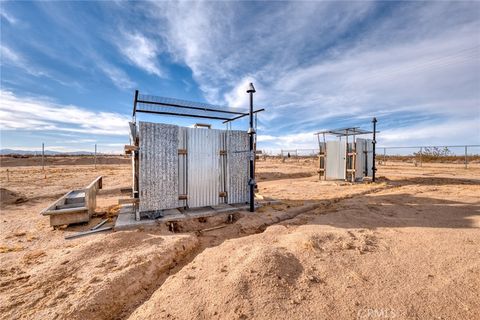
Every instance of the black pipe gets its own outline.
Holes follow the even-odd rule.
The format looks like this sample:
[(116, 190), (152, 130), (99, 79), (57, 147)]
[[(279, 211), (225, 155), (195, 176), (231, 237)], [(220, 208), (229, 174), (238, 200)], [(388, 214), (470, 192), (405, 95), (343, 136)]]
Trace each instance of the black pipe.
[[(249, 116), (250, 113), (245, 113), (247, 114), (243, 114), (239, 116), (237, 116), (228, 120), (224, 121), (223, 120), (223, 124), (236, 120), (237, 120), (246, 116)], [(263, 108), (261, 109), (259, 109), (252, 112), (255, 114), (259, 112), (264, 111), (266, 110)]]
[(249, 201), (250, 207), (250, 212), (255, 212), (254, 203), (254, 189), (255, 185), (254, 172), (254, 160), (255, 156), (254, 151), (254, 137), (255, 131), (253, 125), (253, 95), (256, 91), (252, 83), (250, 83), (249, 88), (246, 92), (250, 94), (250, 108), (249, 112), (250, 120), (250, 127), (248, 131), (249, 137), (249, 143), (250, 157), (249, 162), (250, 180), (249, 178), (250, 197)]
[(138, 98), (139, 91), (137, 90), (135, 90), (134, 102), (133, 115), (131, 116), (135, 116), (136, 112), (136, 110)]
[(373, 148), (373, 155), (372, 174), (372, 182), (375, 182), (375, 174), (377, 169), (375, 164), (376, 162), (376, 126), (377, 120), (375, 116), (372, 120), (373, 126), (373, 142), (372, 140)]

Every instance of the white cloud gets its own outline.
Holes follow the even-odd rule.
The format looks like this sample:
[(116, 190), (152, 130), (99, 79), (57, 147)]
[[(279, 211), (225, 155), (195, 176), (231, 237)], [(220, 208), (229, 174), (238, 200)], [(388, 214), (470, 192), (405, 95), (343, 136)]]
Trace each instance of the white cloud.
[(314, 132), (304, 132), (292, 134), (280, 135), (276, 136), (270, 135), (265, 135), (259, 134), (257, 138), (259, 145), (263, 145), (262, 149), (263, 148), (273, 149), (277, 150), (284, 149), (314, 149), (318, 148), (317, 138), (314, 135)]
[(29, 74), (35, 76), (41, 76), (50, 77), (47, 73), (35, 67), (24, 58), (21, 54), (9, 47), (4, 44), (0, 45), (0, 53), (1, 61), (2, 65), (9, 64), (23, 70)]
[(94, 112), (80, 107), (69, 105), (60, 105), (46, 99), (18, 97), (13, 92), (1, 90), (0, 93), (1, 100), (0, 109), (0, 126), (4, 130), (54, 131), (113, 136), (121, 135), (128, 136), (128, 125), (129, 117), (117, 113), (105, 112)]
[(6, 11), (3, 7), (5, 4), (3, 4), (1, 9), (0, 7), (0, 17), (4, 18), (7, 22), (13, 25), (17, 24), (18, 22), (18, 20), (12, 15)]
[(382, 146), (401, 146), (424, 145), (447, 145), (470, 144), (480, 144), (480, 126), (478, 119), (474, 119), (448, 120), (437, 123), (419, 124), (401, 128), (388, 128), (379, 134), (379, 144)]
[(98, 60), (97, 63), (98, 66), (103, 72), (118, 88), (123, 89), (130, 89), (136, 86), (135, 82), (133, 82), (123, 70), (112, 65), (108, 63)]
[[(402, 141), (402, 131), (438, 125), (445, 129), (435, 138), (423, 129), (410, 142), (415, 144), (415, 139), (451, 140), (452, 134), (446, 128), (450, 125), (455, 129), (457, 123), (468, 125), (469, 130), (478, 132), (480, 120), (480, 47), (478, 11), (480, 3), (411, 3), (396, 6), (394, 15), (378, 15), (375, 7), (380, 4), (368, 2), (331, 3), (325, 2), (277, 3), (264, 12), (236, 2), (179, 3), (156, 3), (157, 10), (150, 10), (151, 17), (158, 22), (160, 36), (165, 40), (168, 51), (179, 61), (189, 66), (207, 99), (214, 103), (226, 103), (235, 107), (248, 106), (245, 84), (252, 80), (256, 86), (255, 105), (264, 107), (268, 110), (258, 117), (265, 134), (289, 145), (304, 142), (290, 138), (322, 127), (335, 128), (341, 123), (370, 125), (368, 118), (378, 115), (380, 122), (400, 130), (388, 132), (399, 136), (386, 136), (392, 143)], [(455, 135), (458, 140), (470, 139), (467, 131), (462, 131), (464, 135)], [(274, 140), (262, 140), (263, 145), (273, 144)], [(367, 25), (373, 14), (375, 24)], [(475, 120), (464, 124), (465, 119)]]
[(165, 72), (158, 66), (157, 57), (160, 53), (158, 46), (153, 40), (147, 38), (139, 33), (124, 33), (122, 40), (117, 43), (121, 53), (133, 64), (151, 74), (161, 77), (165, 77)]
[(247, 76), (239, 82), (239, 84), (231, 91), (225, 94), (225, 100), (229, 107), (238, 108), (242, 108), (245, 110), (247, 110), (249, 106), (249, 96), (246, 91), (250, 83), (256, 83), (255, 78)]

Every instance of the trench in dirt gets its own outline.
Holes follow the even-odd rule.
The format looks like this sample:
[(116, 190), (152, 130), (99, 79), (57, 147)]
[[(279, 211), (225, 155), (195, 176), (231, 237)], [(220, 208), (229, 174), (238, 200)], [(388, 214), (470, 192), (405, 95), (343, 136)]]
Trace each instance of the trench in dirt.
[[(148, 281), (149, 285), (148, 288), (143, 287), (143, 294), (127, 293), (128, 296), (137, 298), (129, 299), (118, 314), (110, 314), (110, 319), (126, 319), (140, 306), (151, 297), (153, 293), (161, 287), (169, 277), (173, 276), (194, 260), (196, 256), (202, 253), (205, 249), (215, 247), (221, 244), (226, 240), (244, 237), (255, 234), (262, 233), (269, 226), (286, 221), (294, 218), (301, 214), (305, 214), (320, 208), (326, 213), (334, 211), (334, 204), (344, 200), (359, 197), (393, 188), (401, 186), (397, 184), (387, 184), (389, 185), (378, 186), (369, 190), (360, 193), (334, 198), (328, 200), (318, 201), (299, 207), (295, 207), (284, 211), (278, 212), (278, 215), (268, 217), (265, 216), (252, 223), (241, 224), (242, 220), (254, 219), (259, 217), (250, 217), (246, 214), (235, 214), (234, 221), (224, 226), (220, 229), (216, 229), (206, 232), (195, 232), (198, 241), (196, 246), (188, 252), (178, 256), (173, 259), (171, 264), (167, 266), (164, 265), (160, 266), (163, 271), (158, 275)], [(187, 222), (187, 226), (178, 223), (177, 227), (179, 232), (184, 233), (205, 228), (205, 221), (200, 221), (196, 220)], [(218, 221), (215, 223), (220, 226), (225, 219)], [(131, 288), (122, 288), (125, 294)]]

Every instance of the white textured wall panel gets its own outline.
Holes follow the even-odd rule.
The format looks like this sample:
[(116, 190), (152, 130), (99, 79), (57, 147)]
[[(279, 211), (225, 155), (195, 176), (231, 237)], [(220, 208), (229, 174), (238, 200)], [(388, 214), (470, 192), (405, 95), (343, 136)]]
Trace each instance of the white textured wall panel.
[(192, 208), (207, 206), (218, 205), (220, 201), (219, 193), (221, 180), (220, 175), (221, 171), (220, 166), (220, 147), (222, 131), (220, 130), (197, 128), (188, 128), (188, 179), (187, 187), (188, 189), (188, 206)]
[(172, 125), (144, 122), (140, 122), (139, 127), (140, 141), (139, 162), (140, 160), (139, 177), (140, 199), (140, 211), (143, 212), (174, 208), (178, 207), (178, 195), (179, 191), (178, 186), (178, 139), (179, 127)]
[(327, 179), (337, 180), (340, 179), (345, 179), (346, 154), (346, 141), (327, 141), (327, 146), (326, 169), (326, 175)]
[(249, 175), (249, 137), (247, 133), (243, 131), (226, 131), (225, 134), (226, 138), (227, 158), (227, 185), (228, 203), (230, 204), (249, 202), (249, 189), (248, 185)]

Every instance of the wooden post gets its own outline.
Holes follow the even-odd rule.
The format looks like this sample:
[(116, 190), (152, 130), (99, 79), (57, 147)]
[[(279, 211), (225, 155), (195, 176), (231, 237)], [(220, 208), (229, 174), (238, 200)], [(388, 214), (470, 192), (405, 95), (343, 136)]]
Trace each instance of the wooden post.
[(94, 167), (96, 170), (96, 166), (97, 160), (96, 162), (97, 150), (97, 144), (95, 144), (94, 159)]
[(9, 182), (9, 169), (6, 170), (7, 174), (7, 182)]
[(465, 169), (469, 168), (468, 167), (468, 161), (467, 157), (468, 153), (467, 150), (467, 146), (465, 146)]
[(386, 165), (386, 149), (384, 146), (384, 154), (383, 161), (383, 165)]

